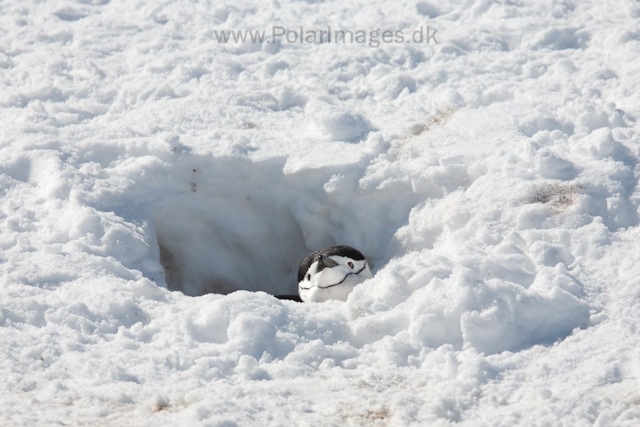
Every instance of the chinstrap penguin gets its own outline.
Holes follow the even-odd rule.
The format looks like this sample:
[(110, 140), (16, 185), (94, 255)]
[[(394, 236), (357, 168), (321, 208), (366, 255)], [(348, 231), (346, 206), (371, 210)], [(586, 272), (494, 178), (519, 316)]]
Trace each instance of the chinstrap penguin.
[(373, 277), (365, 257), (357, 250), (349, 246), (342, 245), (329, 247), (312, 253), (303, 260), (298, 271), (298, 290), (300, 298), (303, 302), (323, 302), (329, 300), (337, 300), (346, 301), (348, 295), (356, 285)]

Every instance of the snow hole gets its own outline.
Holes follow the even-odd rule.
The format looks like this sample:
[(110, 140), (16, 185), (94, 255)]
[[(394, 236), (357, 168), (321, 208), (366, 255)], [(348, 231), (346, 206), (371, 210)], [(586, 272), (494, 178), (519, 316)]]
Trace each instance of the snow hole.
[(155, 202), (151, 216), (155, 225), (161, 263), (164, 269), (167, 288), (195, 296), (211, 293), (227, 294), (239, 290), (262, 291), (275, 295), (297, 294), (297, 270), (300, 263), (311, 251), (337, 244), (348, 244), (359, 248), (374, 264), (383, 265), (389, 258), (388, 250), (395, 231), (407, 221), (413, 201), (400, 199), (399, 208), (389, 206), (398, 202), (398, 193), (392, 198), (375, 190), (365, 195), (358, 185), (358, 175), (347, 176), (331, 168), (284, 174), (285, 158), (256, 162), (240, 158), (218, 158), (183, 154), (172, 166), (163, 182), (165, 199)]

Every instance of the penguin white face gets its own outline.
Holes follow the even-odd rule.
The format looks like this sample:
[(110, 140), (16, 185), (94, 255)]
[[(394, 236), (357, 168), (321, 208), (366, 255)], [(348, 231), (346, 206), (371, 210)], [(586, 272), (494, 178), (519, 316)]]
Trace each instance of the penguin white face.
[(345, 301), (348, 295), (356, 285), (368, 279), (373, 277), (365, 258), (358, 250), (348, 246), (333, 246), (310, 254), (301, 264), (298, 273), (298, 289), (300, 297), (304, 302), (322, 302), (332, 299)]

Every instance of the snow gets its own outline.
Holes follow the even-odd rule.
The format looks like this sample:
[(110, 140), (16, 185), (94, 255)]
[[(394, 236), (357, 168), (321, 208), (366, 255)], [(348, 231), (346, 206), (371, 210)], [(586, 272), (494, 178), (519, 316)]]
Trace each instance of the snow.
[[(640, 4), (630, 1), (443, 2), (186, 1), (54, 0), (46, 2), (3, 0), (0, 5), (0, 420), (6, 425), (451, 425), (637, 425), (640, 421), (640, 186), (640, 103)], [(357, 286), (346, 301), (302, 304), (271, 296), (295, 293), (297, 265), (312, 251), (336, 244), (353, 245), (371, 261), (374, 277)], [(274, 25), (295, 31), (364, 30), (367, 43), (295, 43), (269, 39)], [(422, 26), (433, 36), (421, 44), (385, 42), (371, 34), (377, 30), (403, 31), (406, 38)], [(264, 42), (219, 43), (215, 34), (229, 30), (267, 31)]]

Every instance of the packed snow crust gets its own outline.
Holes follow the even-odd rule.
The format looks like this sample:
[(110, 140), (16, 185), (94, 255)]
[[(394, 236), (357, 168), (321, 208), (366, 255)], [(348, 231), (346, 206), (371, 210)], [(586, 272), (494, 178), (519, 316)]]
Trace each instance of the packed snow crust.
[[(0, 425), (474, 425), (640, 425), (640, 161), (640, 4), (632, 1), (403, 1), (237, 1), (3, 0), (0, 12)], [(307, 253), (334, 244), (352, 245), (368, 256), (375, 276), (357, 287), (346, 302), (300, 304), (271, 296), (296, 292), (296, 268)], [(404, 31), (406, 36), (421, 26), (437, 32), (428, 43), (295, 43), (269, 37), (274, 26), (298, 30)], [(215, 36), (224, 30), (266, 30), (265, 42), (219, 43)]]

